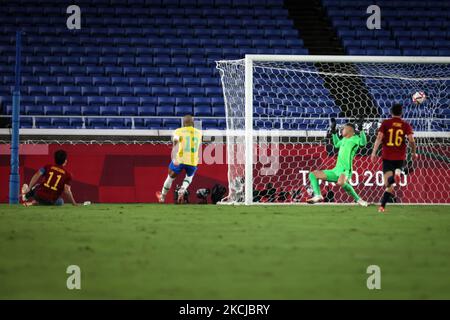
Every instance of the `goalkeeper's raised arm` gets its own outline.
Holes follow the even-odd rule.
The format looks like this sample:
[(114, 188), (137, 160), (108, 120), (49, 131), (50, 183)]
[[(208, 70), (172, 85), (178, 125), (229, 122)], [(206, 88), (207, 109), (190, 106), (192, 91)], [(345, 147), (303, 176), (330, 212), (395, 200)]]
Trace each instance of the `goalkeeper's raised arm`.
[(364, 117), (360, 116), (357, 121), (356, 126), (356, 132), (359, 136), (359, 146), (362, 147), (366, 146), (367, 144), (367, 138), (363, 128), (364, 121)]
[(361, 130), (359, 133), (359, 146), (363, 147), (367, 145), (367, 137), (364, 131), (365, 130)]
[(335, 118), (331, 118), (330, 121), (330, 132), (332, 136), (332, 142), (334, 147), (336, 148), (340, 148), (340, 145), (341, 139), (340, 139), (336, 129), (336, 122)]
[(338, 133), (334, 133), (332, 136), (333, 147), (334, 146), (336, 148), (340, 148), (341, 144), (341, 140), (342, 141), (337, 134)]

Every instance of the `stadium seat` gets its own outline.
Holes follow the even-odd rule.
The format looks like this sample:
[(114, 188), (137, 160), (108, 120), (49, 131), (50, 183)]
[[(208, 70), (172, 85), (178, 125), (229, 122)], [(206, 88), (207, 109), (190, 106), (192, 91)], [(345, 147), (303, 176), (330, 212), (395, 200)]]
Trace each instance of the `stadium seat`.
[(217, 129), (218, 127), (218, 123), (216, 119), (205, 119), (201, 121), (202, 125), (202, 129), (204, 130), (213, 129)]
[(118, 108), (114, 106), (101, 106), (99, 109), (99, 114), (102, 116), (117, 116), (119, 115)]
[(116, 94), (116, 87), (112, 86), (100, 86), (99, 85), (98, 90), (99, 95), (104, 96), (108, 98), (108, 97), (113, 96)]
[(54, 105), (50, 106), (44, 106), (43, 110), (45, 115), (62, 115), (62, 107), (57, 105), (53, 106)]
[(153, 118), (149, 119), (144, 119), (144, 126), (147, 128), (159, 129), (162, 128), (162, 119), (158, 119)]
[(205, 94), (204, 89), (200, 87), (190, 87), (187, 92), (189, 96), (194, 97), (203, 97)]
[(193, 114), (192, 110), (192, 106), (186, 105), (179, 105), (181, 106), (176, 106), (175, 109), (174, 115), (176, 116), (180, 116), (189, 115)]
[(146, 79), (142, 77), (130, 77), (129, 80), (130, 86), (134, 87), (139, 86), (146, 86), (147, 84), (147, 79)]
[(39, 115), (43, 114), (43, 110), (42, 107), (33, 105), (30, 105), (25, 107), (25, 113), (28, 115)]
[(151, 90), (151, 94), (156, 97), (167, 96), (169, 96), (169, 88), (165, 87), (152, 87)]
[(212, 109), (212, 115), (216, 117), (225, 117), (225, 111), (223, 106), (213, 106)]
[(174, 119), (170, 118), (172, 119), (163, 119), (163, 126), (165, 129), (169, 129), (173, 130), (179, 128), (181, 126), (181, 122), (180, 119)]
[(59, 118), (53, 118), (52, 117), (51, 122), (54, 127), (66, 129), (64, 128), (71, 128), (70, 119), (66, 118), (62, 118), (58, 117)]
[(205, 92), (206, 96), (211, 97), (221, 97), (223, 95), (223, 91), (221, 87), (214, 87), (210, 86), (205, 89)]
[(70, 104), (73, 106), (80, 106), (87, 105), (87, 97), (79, 96), (71, 96), (70, 99)]
[(128, 86), (121, 86), (116, 88), (116, 94), (120, 96), (130, 96), (134, 94), (133, 88), (132, 88)]
[(143, 106), (156, 106), (157, 104), (158, 98), (156, 97), (140, 97), (140, 105)]
[(104, 97), (90, 96), (87, 98), (87, 102), (89, 106), (104, 106), (105, 104), (105, 99)]
[(75, 86), (64, 86), (63, 89), (63, 93), (65, 96), (80, 95), (81, 93), (81, 91), (79, 87)]
[(26, 117), (22, 116), (20, 120), (20, 127), (23, 128), (32, 128), (33, 126), (33, 119), (30, 117)]
[(81, 114), (85, 116), (96, 116), (100, 115), (99, 109), (98, 107), (90, 106), (82, 106), (81, 109)]
[(108, 118), (107, 121), (107, 127), (110, 128), (115, 129), (119, 129), (130, 128), (131, 126), (131, 121), (126, 121), (125, 119), (117, 118)]
[(166, 77), (164, 80), (165, 85), (171, 87), (181, 87), (183, 85), (183, 81), (182, 78), (178, 77)]
[(448, 56), (446, 57), (450, 56), (450, 48), (448, 49), (439, 49), (438, 52), (440, 56)]
[(211, 107), (206, 105), (197, 105), (199, 106), (195, 106), (194, 111), (194, 116), (211, 116)]
[[(113, 96), (106, 96), (105, 99), (105, 104), (108, 106), (122, 106), (122, 99), (121, 97)], [(116, 89), (112, 88), (113, 91), (116, 91), (114, 90)]]
[(140, 99), (137, 97), (122, 97), (122, 105), (127, 106), (136, 106), (140, 105)]
[(156, 107), (154, 106), (141, 106), (137, 108), (138, 114), (140, 116), (155, 116), (156, 114)]
[(217, 125), (219, 129), (226, 129), (226, 123), (225, 119), (220, 119), (217, 121)]
[(88, 118), (86, 122), (86, 126), (89, 128), (94, 129), (106, 129), (107, 127), (107, 123), (106, 119), (102, 118)]
[(131, 86), (133, 91), (133, 95), (137, 97), (144, 96), (148, 95), (149, 93), (149, 88), (145, 86)]
[(185, 88), (183, 87), (171, 87), (169, 90), (169, 92), (170, 96), (177, 97), (181, 97), (186, 96), (187, 93)]
[(138, 114), (138, 107), (136, 106), (129, 106), (123, 107), (125, 106), (121, 106), (119, 107), (118, 108), (118, 115), (123, 116), (137, 116)]
[(174, 114), (174, 107), (170, 106), (157, 106), (156, 109), (156, 115), (159, 116), (173, 116)]
[(45, 129), (52, 128), (52, 123), (51, 118), (36, 118), (35, 123), (36, 127), (38, 128)]
[(115, 77), (111, 77), (111, 84), (114, 86), (128, 86), (129, 82), (129, 79), (124, 77), (120, 77), (114, 76)]
[(45, 96), (47, 91), (46, 92), (46, 87), (42, 86), (29, 86), (28, 89), (28, 95), (33, 96)]
[(81, 114), (81, 107), (79, 106), (63, 106), (62, 109), (62, 113), (63, 115), (72, 116), (76, 116)]
[(176, 98), (174, 97), (158, 97), (158, 106), (165, 107), (165, 106), (172, 107), (176, 105)]

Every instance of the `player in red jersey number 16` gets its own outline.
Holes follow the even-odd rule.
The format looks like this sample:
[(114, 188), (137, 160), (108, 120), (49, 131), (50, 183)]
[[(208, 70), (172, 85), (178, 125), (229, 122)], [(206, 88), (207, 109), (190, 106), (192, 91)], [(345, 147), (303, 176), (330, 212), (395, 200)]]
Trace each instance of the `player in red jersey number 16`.
[(400, 175), (405, 164), (407, 149), (406, 140), (408, 140), (411, 150), (411, 160), (417, 160), (416, 145), (413, 130), (410, 124), (406, 121), (402, 119), (403, 107), (399, 104), (395, 104), (391, 109), (392, 117), (383, 121), (378, 131), (377, 138), (375, 142), (371, 156), (372, 163), (377, 161), (377, 152), (380, 145), (382, 145), (382, 166), (384, 177), (384, 184), (386, 188), (381, 200), (381, 204), (378, 211), (384, 213), (387, 202), (393, 202), (394, 197), (393, 188), (396, 184), (398, 186), (400, 182)]

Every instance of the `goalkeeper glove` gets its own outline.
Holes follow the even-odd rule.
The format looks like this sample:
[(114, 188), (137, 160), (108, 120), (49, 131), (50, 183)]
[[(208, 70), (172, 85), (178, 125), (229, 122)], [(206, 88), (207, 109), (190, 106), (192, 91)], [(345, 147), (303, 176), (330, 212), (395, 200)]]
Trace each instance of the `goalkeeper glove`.
[(331, 134), (336, 134), (336, 120), (335, 118), (331, 118), (330, 121), (331, 122), (330, 126), (330, 130)]
[(359, 132), (363, 131), (364, 119), (364, 117), (362, 116), (360, 116), (357, 121), (356, 126), (356, 130)]

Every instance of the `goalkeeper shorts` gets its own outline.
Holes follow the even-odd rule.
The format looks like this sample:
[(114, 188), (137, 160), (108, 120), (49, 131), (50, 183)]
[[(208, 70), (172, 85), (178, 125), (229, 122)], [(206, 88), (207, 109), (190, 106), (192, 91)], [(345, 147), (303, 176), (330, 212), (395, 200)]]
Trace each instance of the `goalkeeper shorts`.
[(186, 171), (186, 175), (189, 177), (194, 175), (197, 169), (197, 167), (184, 164), (175, 165), (172, 160), (169, 165), (169, 169), (176, 173), (176, 174), (180, 174), (184, 169)]
[(330, 170), (323, 170), (323, 172), (326, 176), (327, 177), (327, 181), (333, 182), (337, 182), (340, 176), (340, 175), (345, 174), (348, 180), (350, 179), (352, 174), (351, 170), (339, 167), (336, 167)]

